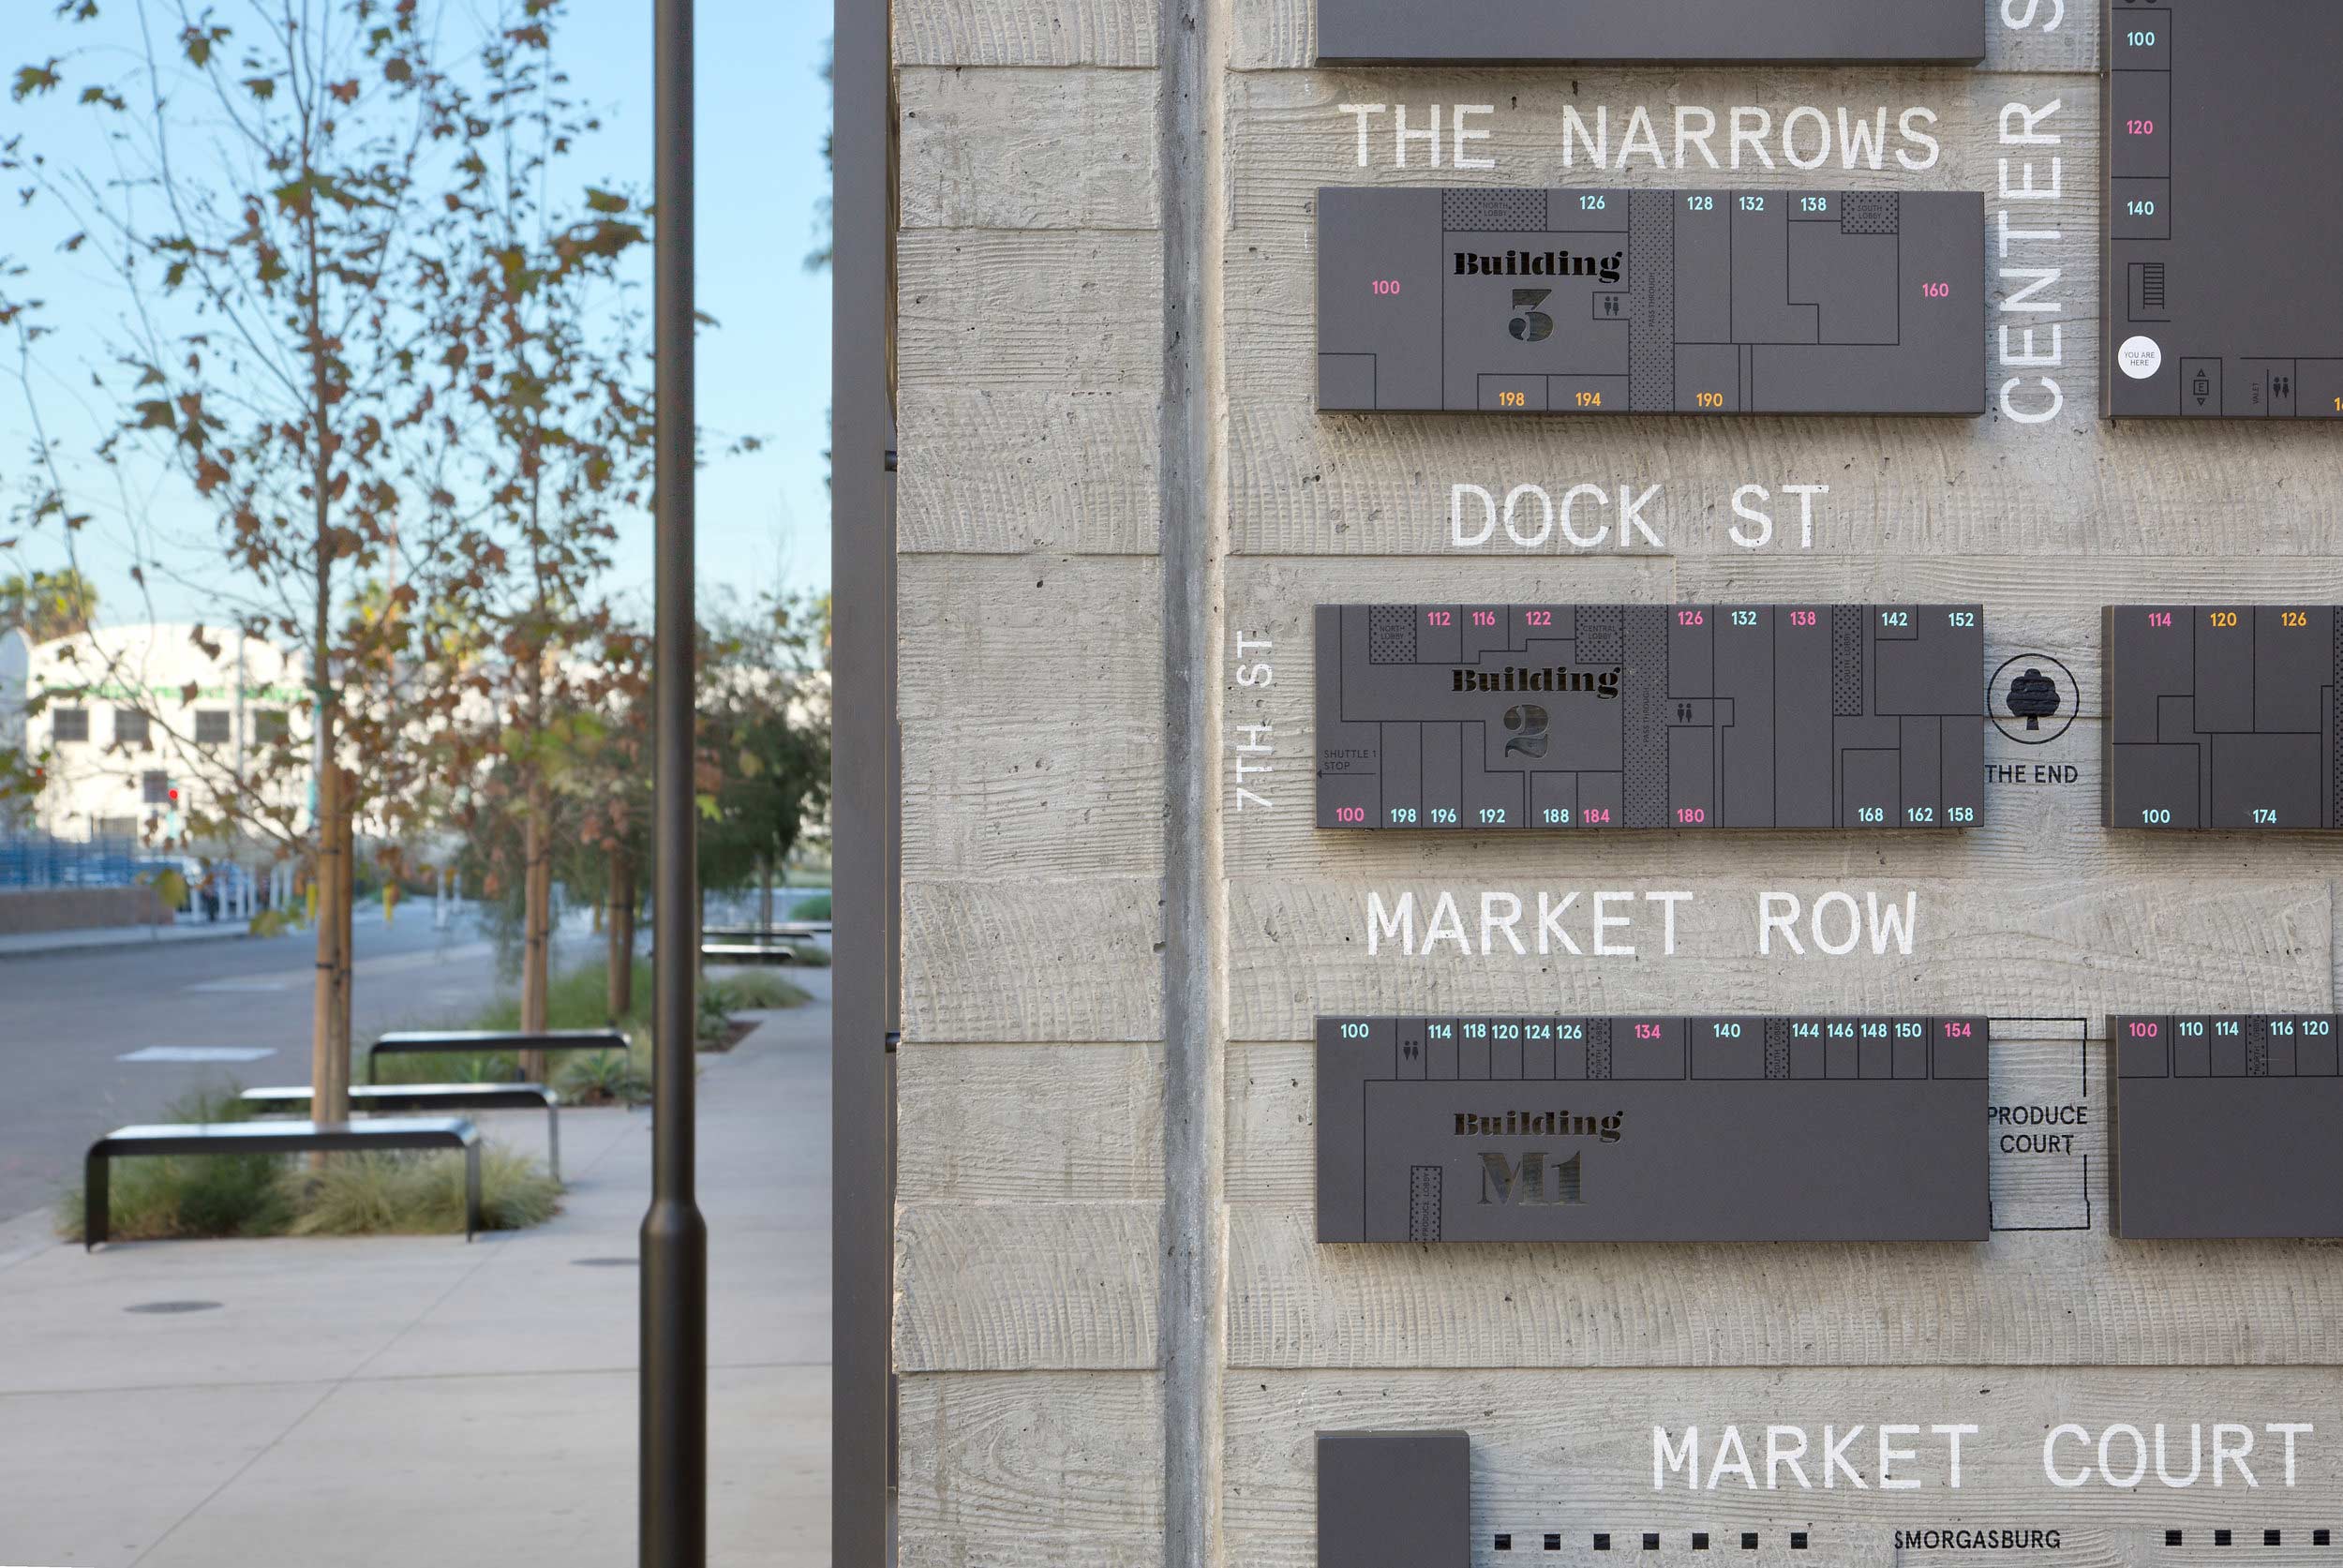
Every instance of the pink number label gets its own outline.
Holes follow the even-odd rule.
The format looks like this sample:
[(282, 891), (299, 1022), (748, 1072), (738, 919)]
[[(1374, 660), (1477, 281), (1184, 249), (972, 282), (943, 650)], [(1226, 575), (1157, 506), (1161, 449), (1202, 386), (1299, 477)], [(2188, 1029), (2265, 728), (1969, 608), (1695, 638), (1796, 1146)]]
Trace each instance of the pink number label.
[(1396, 279), (1378, 279), (1371, 282), (1372, 292), (1378, 295), (1398, 295), (1401, 291), (1401, 282)]
[(1438, 627), (1447, 627), (1453, 623), (1452, 612), (1444, 610), (1431, 610), (1426, 612), (1427, 620), (1430, 625)]
[(1497, 622), (1496, 612), (1488, 610), (1477, 610), (1472, 613), (1473, 624), (1478, 627), (1494, 627)]
[(1705, 823), (1705, 809), (1696, 807), (1679, 808), (1677, 814), (1679, 823), (1694, 825)]
[(1634, 1027), (1635, 1038), (1639, 1039), (1657, 1039), (1661, 1038), (1662, 1026), (1655, 1023), (1637, 1023)]
[(1608, 825), (1612, 819), (1610, 808), (1595, 807), (1588, 807), (1582, 813), (1582, 822), (1586, 825)]
[(1791, 615), (1791, 622), (1793, 626), (1811, 627), (1818, 623), (1817, 612), (1811, 610), (1792, 610)]
[(2173, 624), (2173, 618), (2171, 612), (2148, 612), (2148, 625), (2153, 628), (2171, 628)]
[(1948, 1038), (1971, 1038), (1973, 1034), (1973, 1027), (1965, 1023), (1950, 1022), (1944, 1026)]
[(1924, 297), (1934, 299), (1949, 298), (1950, 287), (1949, 282), (1924, 282), (1923, 287)]
[(1541, 610), (1530, 610), (1526, 612), (1526, 623), (1530, 627), (1549, 628), (1553, 625), (1552, 612)]
[(1347, 824), (1363, 824), (1365, 819), (1364, 808), (1359, 806), (1343, 806), (1336, 809), (1336, 815), (1338, 823)]
[(2160, 1025), (2155, 1023), (2132, 1021), (2127, 1024), (2127, 1031), (2131, 1037), (2139, 1038), (2157, 1038), (2160, 1032)]
[(1694, 609), (1679, 609), (1679, 626), (1699, 626), (1705, 623), (1704, 612)]

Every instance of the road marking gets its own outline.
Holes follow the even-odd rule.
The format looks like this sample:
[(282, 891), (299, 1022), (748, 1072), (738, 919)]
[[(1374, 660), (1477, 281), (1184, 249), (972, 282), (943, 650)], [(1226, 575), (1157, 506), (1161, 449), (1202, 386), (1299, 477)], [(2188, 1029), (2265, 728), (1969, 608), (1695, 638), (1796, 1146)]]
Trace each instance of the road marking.
[(185, 1046), (152, 1046), (131, 1053), (119, 1055), (116, 1060), (134, 1063), (249, 1062), (272, 1055), (276, 1053), (270, 1048)]

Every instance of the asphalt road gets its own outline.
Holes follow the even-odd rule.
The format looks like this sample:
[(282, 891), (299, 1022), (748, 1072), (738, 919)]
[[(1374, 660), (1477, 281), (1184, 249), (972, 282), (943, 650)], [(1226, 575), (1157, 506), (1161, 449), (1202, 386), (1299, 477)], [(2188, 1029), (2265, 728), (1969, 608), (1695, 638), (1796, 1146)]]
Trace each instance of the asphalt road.
[[(79, 1160), (92, 1138), (117, 1126), (156, 1119), (170, 1102), (200, 1084), (307, 1083), (314, 936), (298, 933), (276, 937), (152, 945), (0, 961), (0, 1221), (49, 1204), (75, 1179)], [(405, 913), (388, 929), (362, 915), (355, 928), (354, 1028), (362, 1042), (387, 1029), (463, 1024), (500, 991), (492, 945), (463, 919), (440, 933), (425, 907)], [(220, 1047), (267, 1052), (254, 1060), (226, 1062), (125, 1061), (125, 1055), (152, 1047)], [(556, 966), (598, 953), (600, 941), (578, 920), (563, 931)]]

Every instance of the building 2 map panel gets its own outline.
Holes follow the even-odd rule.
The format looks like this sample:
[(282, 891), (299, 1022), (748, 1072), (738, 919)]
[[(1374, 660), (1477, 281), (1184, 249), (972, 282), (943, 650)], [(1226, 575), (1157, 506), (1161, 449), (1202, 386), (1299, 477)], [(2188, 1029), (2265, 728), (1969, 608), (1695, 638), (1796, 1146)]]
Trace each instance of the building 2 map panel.
[(1317, 826), (1323, 829), (1433, 829), (1964, 828), (1977, 823), (1984, 799), (1983, 612), (1979, 605), (1517, 605), (1449, 604), (1319, 605), (1316, 614)]
[(2129, 605), (2104, 608), (2105, 720), (2102, 730), (2104, 824), (2111, 828), (2245, 829), (2332, 829), (2343, 824), (2343, 765), (2337, 750), (2336, 694), (2343, 679), (2343, 619), (2332, 605)]

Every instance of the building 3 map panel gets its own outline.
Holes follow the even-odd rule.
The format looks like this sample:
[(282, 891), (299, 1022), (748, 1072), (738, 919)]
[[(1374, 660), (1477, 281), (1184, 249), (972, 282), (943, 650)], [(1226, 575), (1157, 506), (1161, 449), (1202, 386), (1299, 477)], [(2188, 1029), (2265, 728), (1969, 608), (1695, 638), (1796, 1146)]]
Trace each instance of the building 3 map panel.
[(1317, 608), (1317, 827), (1328, 829), (1436, 829), (1963, 828), (1976, 824), (1983, 802), (1983, 612), (1979, 605), (1324, 605)]
[(1472, 0), (1461, 5), (1421, 0), (1316, 0), (1318, 61), (1484, 62), (1515, 65), (1537, 61), (1891, 62), (1976, 63), (1984, 53), (1985, 0), (1641, 0), (1633, 5), (1557, 5), (1551, 0)]
[(2108, 417), (2343, 418), (2343, 292), (2334, 285), (2335, 259), (2343, 253), (2343, 118), (2318, 106), (2333, 103), (2335, 62), (2343, 56), (2343, 7), (2293, 0), (2107, 0), (2104, 96), (2106, 132), (2103, 394)]
[(2336, 746), (2336, 692), (2343, 675), (2343, 619), (2332, 605), (2112, 605), (2103, 610), (2105, 718), (2102, 733), (2104, 823), (2111, 828), (2248, 829), (2333, 829), (2343, 823), (2343, 771)]
[(1317, 1038), (1318, 1241), (1328, 1242), (1983, 1240), (1989, 1228), (1987, 1097), (1991, 1024), (1980, 1017), (1321, 1017)]
[(2338, 1075), (2337, 1018), (2321, 1015), (2123, 1015), (2109, 1020), (2109, 1037), (2116, 1063), (2113, 1099), (2113, 1233), (2130, 1239), (2343, 1237), (2343, 1075)]
[(1982, 198), (1973, 193), (1441, 187), (1325, 188), (1318, 198), (1318, 406), (1321, 411), (1485, 411), (1496, 412), (1980, 415), (1986, 391)]

